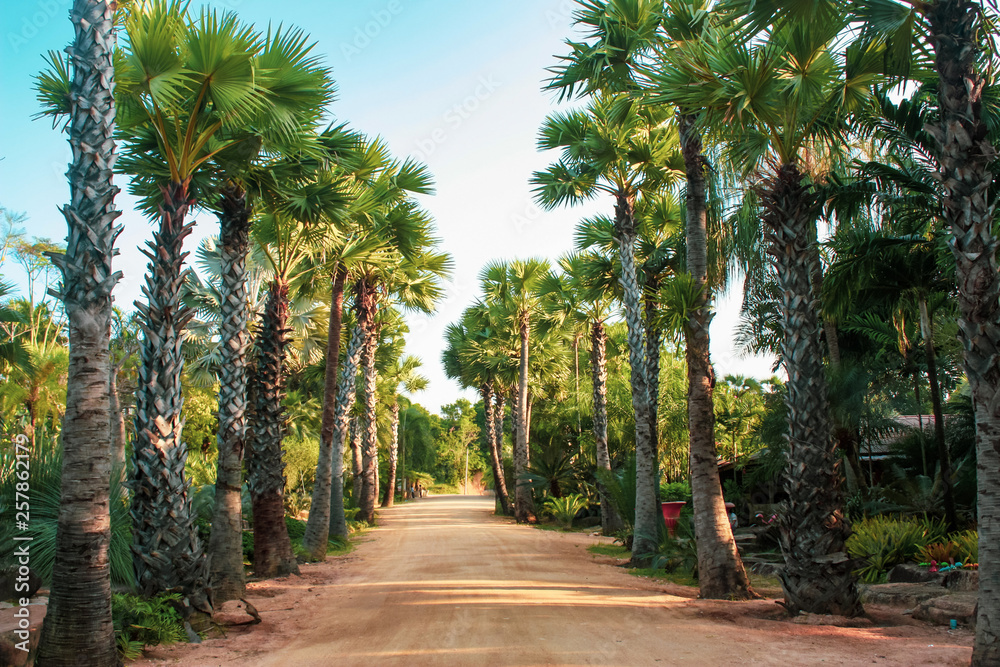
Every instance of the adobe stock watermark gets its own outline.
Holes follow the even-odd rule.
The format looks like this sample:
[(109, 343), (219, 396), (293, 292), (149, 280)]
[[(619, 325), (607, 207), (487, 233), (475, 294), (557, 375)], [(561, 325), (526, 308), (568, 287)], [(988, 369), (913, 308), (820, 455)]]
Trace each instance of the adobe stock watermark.
[(524, 229), (535, 224), (541, 216), (543, 212), (538, 206), (531, 202), (527, 203), (522, 211), (514, 213), (511, 217), (512, 222), (515, 230), (518, 234), (522, 233)]
[(14, 613), (17, 625), (13, 632), (19, 642), (15, 643), (15, 649), (29, 653), (30, 624), (31, 624), (30, 600), (27, 596), (30, 589), (30, 543), (34, 537), (29, 533), (30, 519), (30, 457), (29, 440), (27, 436), (20, 434), (13, 438), (15, 449), (15, 494), (13, 505), (15, 512), (15, 525), (17, 532), (12, 538), (15, 543), (12, 554), (16, 565), (14, 591), (22, 595), (16, 599), (17, 607)]
[(73, 0), (37, 0), (34, 4), (35, 10), (28, 15), (24, 16), (17, 31), (8, 31), (7, 39), (14, 53), (18, 53), (20, 49), (36, 36), (51, 20), (57, 16), (66, 17)]
[(437, 126), (426, 136), (416, 142), (416, 152), (412, 155), (416, 159), (424, 162), (436, 151), (438, 147), (446, 142), (449, 136), (449, 132), (458, 129), (467, 120), (479, 110), (485, 101), (489, 99), (502, 84), (492, 74), (487, 76), (480, 76), (474, 91), (460, 102), (453, 105), (442, 116), (442, 124)]
[(550, 30), (558, 29), (563, 30), (567, 27), (567, 20), (571, 18), (580, 7), (575, 0), (562, 0), (555, 9), (546, 9), (544, 15)]
[(392, 22), (403, 10), (403, 6), (401, 0), (391, 0), (381, 9), (370, 12), (372, 19), (361, 26), (356, 27), (351, 42), (341, 42), (341, 53), (348, 62), (363, 52)]

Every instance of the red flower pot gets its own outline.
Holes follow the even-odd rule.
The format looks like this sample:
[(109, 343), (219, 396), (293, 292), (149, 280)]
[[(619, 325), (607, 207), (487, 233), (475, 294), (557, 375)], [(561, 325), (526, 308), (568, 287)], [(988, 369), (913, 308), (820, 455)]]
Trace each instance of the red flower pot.
[(684, 501), (670, 501), (661, 503), (663, 516), (670, 535), (674, 535), (682, 507), (687, 503)]

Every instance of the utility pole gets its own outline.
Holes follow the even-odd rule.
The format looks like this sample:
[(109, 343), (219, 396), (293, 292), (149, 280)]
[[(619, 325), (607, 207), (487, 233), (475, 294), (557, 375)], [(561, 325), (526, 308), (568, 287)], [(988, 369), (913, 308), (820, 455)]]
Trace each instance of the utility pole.
[(468, 492), (469, 489), (468, 484), (469, 452), (469, 447), (467, 444), (466, 450), (465, 473), (465, 495), (469, 495)]

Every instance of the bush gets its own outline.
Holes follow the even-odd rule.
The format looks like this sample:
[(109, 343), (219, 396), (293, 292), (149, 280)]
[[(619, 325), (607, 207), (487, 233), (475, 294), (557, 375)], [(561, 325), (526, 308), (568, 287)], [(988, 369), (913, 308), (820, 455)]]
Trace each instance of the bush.
[(682, 482), (673, 482), (660, 485), (660, 492), (661, 500), (665, 502), (676, 501), (684, 501), (691, 505), (692, 499), (692, 495), (690, 483), (686, 481)]
[(162, 594), (148, 599), (132, 595), (112, 594), (112, 613), (117, 645), (119, 653), (124, 660), (131, 661), (139, 658), (144, 648), (148, 646), (167, 645), (186, 640), (186, 635), (183, 623), (175, 605), (180, 603), (181, 597), (179, 593)]
[(854, 534), (848, 539), (846, 544), (849, 556), (864, 561), (864, 565), (856, 571), (864, 582), (873, 583), (883, 580), (887, 572), (896, 565), (913, 561), (924, 547), (943, 540), (947, 532), (942, 521), (899, 517), (879, 516), (856, 522), (853, 527)]
[(574, 494), (558, 498), (551, 498), (547, 499), (544, 506), (546, 511), (550, 513), (553, 517), (567, 528), (572, 527), (572, 522), (578, 512), (588, 506), (587, 500), (580, 494)]
[(978, 531), (974, 530), (968, 530), (952, 535), (951, 540), (958, 546), (958, 558), (964, 563), (979, 563), (978, 549), (979, 541)]
[[(61, 449), (54, 444), (40, 442), (29, 458), (30, 518), (28, 530), (21, 533), (17, 531), (14, 520), (0, 522), (0, 569), (15, 564), (14, 550), (20, 543), (13, 540), (15, 532), (31, 537), (31, 569), (39, 575), (46, 586), (50, 583), (55, 554), (55, 539), (59, 515), (62, 465)], [(131, 547), (132, 536), (128, 493), (123, 484), (123, 472), (120, 468), (112, 472), (110, 483), (110, 503), (111, 541), (109, 549), (110, 573), (112, 584), (130, 588), (134, 585), (134, 578)], [(0, 456), (0, 515), (13, 518), (13, 506), (17, 481), (14, 452), (8, 452)]]

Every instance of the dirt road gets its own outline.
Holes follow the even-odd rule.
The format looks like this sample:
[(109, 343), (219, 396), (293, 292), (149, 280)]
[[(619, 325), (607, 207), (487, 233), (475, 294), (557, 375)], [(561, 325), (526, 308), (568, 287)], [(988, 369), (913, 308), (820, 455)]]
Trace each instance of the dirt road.
[(425, 499), (382, 511), (380, 525), (352, 555), (319, 565), (303, 565), (303, 576), (252, 585), (251, 600), (265, 620), (259, 625), (230, 630), (227, 638), (157, 650), (141, 665), (163, 665), (162, 660), (186, 666), (264, 666), (424, 665), (783, 665), (968, 665), (972, 635), (962, 629), (955, 633), (903, 619), (903, 626), (849, 628), (794, 624), (782, 619), (773, 600), (739, 603), (690, 600), (690, 590), (632, 576), (585, 551), (598, 538), (538, 530), (491, 516), (492, 499), (448, 496)]

